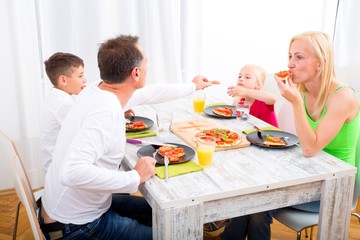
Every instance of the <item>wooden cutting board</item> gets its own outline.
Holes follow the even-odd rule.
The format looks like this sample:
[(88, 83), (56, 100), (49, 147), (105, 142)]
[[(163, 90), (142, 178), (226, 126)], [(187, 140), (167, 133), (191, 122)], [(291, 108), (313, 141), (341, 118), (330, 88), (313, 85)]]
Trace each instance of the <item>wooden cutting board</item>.
[[(226, 129), (228, 129), (227, 128), (218, 123), (213, 121), (209, 119), (198, 119), (196, 120), (191, 120), (180, 122), (173, 122), (171, 126), (171, 131), (182, 140), (187, 143), (187, 144), (193, 148), (196, 148), (196, 144), (194, 140), (194, 138), (195, 134), (205, 129), (217, 128)], [(224, 148), (216, 148), (216, 151), (220, 151), (225, 150), (238, 148), (250, 146), (250, 142), (248, 142), (246, 138), (241, 136), (242, 137), (242, 141), (241, 143), (237, 145)]]

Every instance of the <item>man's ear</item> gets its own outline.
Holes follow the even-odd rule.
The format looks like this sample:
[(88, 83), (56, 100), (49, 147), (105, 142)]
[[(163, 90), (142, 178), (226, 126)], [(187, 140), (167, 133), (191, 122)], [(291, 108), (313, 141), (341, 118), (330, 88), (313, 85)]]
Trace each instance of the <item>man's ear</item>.
[(138, 80), (138, 79), (140, 76), (140, 71), (139, 67), (134, 67), (131, 73), (132, 77), (136, 80)]

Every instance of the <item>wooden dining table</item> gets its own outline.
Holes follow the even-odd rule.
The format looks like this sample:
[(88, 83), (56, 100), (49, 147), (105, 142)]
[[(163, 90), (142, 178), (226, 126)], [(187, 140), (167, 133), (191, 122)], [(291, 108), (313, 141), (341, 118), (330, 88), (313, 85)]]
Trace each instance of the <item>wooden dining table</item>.
[[(167, 181), (154, 176), (138, 188), (152, 208), (153, 214), (153, 239), (203, 239), (203, 224), (208, 222), (231, 218), (308, 202), (320, 200), (320, 209), (318, 231), (318, 239), (348, 239), (348, 234), (356, 168), (324, 152), (320, 152), (312, 157), (304, 157), (300, 146), (295, 145), (287, 148), (277, 149), (262, 147), (251, 145), (251, 146), (215, 152), (212, 166), (204, 168), (204, 170), (171, 177)], [(211, 117), (203, 113), (199, 114), (193, 112), (191, 100), (184, 98), (160, 104), (139, 106), (135, 108), (137, 115), (152, 119), (155, 123), (152, 129), (157, 130), (156, 112), (164, 112), (173, 113), (173, 123), (189, 120), (209, 119), (227, 128), (240, 134), (243, 139), (247, 137), (241, 132), (256, 127), (264, 127), (268, 124), (252, 116), (246, 121), (233, 118), (227, 119)], [(138, 159), (137, 152), (142, 146), (127, 143), (122, 167), (126, 170), (132, 170)], [(147, 141), (159, 141), (185, 144), (182, 140), (170, 131), (164, 131), (153, 137), (146, 137)], [(198, 162), (196, 155), (192, 161)]]

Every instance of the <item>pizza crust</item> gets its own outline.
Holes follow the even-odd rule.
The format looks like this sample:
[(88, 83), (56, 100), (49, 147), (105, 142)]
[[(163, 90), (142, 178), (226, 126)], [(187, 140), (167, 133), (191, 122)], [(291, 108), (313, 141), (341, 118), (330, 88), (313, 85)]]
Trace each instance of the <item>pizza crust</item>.
[(239, 139), (236, 140), (233, 144), (229, 145), (218, 145), (217, 144), (216, 149), (230, 149), (236, 147), (242, 143), (242, 139), (240, 136)]
[(277, 142), (267, 141), (269, 140), (263, 142), (263, 144), (267, 146), (286, 146), (286, 145), (285, 141), (284, 143)]

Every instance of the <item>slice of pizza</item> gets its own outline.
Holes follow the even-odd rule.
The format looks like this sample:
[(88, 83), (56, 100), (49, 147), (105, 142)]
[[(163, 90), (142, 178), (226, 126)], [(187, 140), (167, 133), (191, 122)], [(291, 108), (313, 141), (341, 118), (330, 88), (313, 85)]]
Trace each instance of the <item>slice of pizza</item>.
[(285, 146), (287, 145), (286, 142), (279, 137), (270, 135), (268, 134), (266, 134), (266, 139), (263, 143), (264, 145), (269, 146)]
[(211, 81), (209, 81), (213, 84), (220, 84), (222, 82), (215, 80)]
[(233, 111), (232, 108), (228, 107), (218, 107), (213, 109), (213, 113), (220, 116), (231, 117), (233, 115)]
[(156, 150), (160, 155), (163, 159), (164, 156), (167, 156), (170, 162), (177, 162), (184, 161), (185, 159), (186, 154), (184, 148), (180, 148), (171, 146), (163, 145), (165, 146), (162, 146)]
[(281, 71), (277, 73), (274, 74), (284, 83), (286, 82), (286, 78), (287, 80), (288, 78), (291, 74), (289, 70), (283, 70), (285, 71)]
[(137, 130), (144, 129), (148, 127), (143, 121), (138, 121), (134, 122), (126, 123), (126, 130)]

